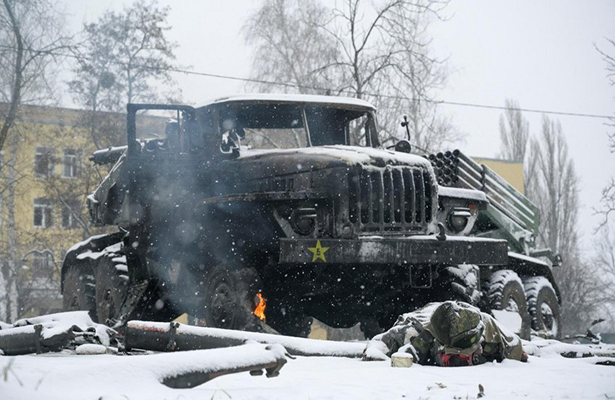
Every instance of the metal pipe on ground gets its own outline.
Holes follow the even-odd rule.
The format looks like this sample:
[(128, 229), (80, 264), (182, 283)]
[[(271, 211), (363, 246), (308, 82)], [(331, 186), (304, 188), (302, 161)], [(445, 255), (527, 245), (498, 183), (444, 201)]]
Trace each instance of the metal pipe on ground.
[(43, 325), (37, 324), (0, 330), (0, 350), (3, 354), (8, 356), (29, 354), (34, 353), (39, 354), (54, 351), (58, 351), (67, 347), (75, 336), (71, 328), (53, 333), (43, 334)]
[(161, 323), (141, 321), (128, 321), (125, 333), (125, 344), (127, 351), (134, 348), (157, 351), (180, 351), (238, 346), (248, 341), (254, 341), (265, 344), (281, 344), (291, 355), (306, 356), (330, 356), (354, 358), (361, 358), (366, 344), (358, 342), (337, 342), (293, 337), (271, 334), (230, 330), (215, 328), (189, 326), (173, 322), (169, 323)]
[(162, 372), (160, 379), (161, 383), (172, 388), (191, 388), (202, 384), (220, 376), (248, 371), (253, 376), (259, 376), (265, 374), (269, 378), (278, 376), (281, 369), (287, 362), (284, 347), (277, 345), (261, 345), (252, 343), (247, 345), (230, 348), (207, 350), (194, 353), (193, 357), (198, 354), (198, 360), (187, 369), (170, 372)]

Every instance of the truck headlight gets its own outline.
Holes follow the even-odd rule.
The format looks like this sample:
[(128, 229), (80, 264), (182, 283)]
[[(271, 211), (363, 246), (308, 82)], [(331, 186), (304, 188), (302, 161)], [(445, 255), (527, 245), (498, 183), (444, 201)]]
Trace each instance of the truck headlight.
[(301, 235), (307, 235), (311, 234), (314, 230), (316, 226), (316, 219), (317, 217), (315, 208), (298, 208), (293, 211), (291, 218), (291, 223), (294, 231)]
[(463, 231), (466, 227), (471, 216), (470, 209), (466, 208), (459, 207), (455, 207), (450, 213), (448, 217), (448, 225), (451, 230), (457, 233)]

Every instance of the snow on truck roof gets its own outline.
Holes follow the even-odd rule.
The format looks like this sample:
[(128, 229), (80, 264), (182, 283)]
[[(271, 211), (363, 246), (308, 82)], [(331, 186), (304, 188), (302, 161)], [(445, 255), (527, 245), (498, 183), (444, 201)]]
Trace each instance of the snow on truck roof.
[(375, 106), (365, 100), (353, 98), (332, 96), (314, 95), (288, 94), (243, 94), (230, 96), (221, 97), (208, 102), (203, 106), (232, 102), (241, 102), (245, 101), (268, 102), (291, 103), (313, 103), (355, 107), (366, 108), (372, 110), (376, 110)]

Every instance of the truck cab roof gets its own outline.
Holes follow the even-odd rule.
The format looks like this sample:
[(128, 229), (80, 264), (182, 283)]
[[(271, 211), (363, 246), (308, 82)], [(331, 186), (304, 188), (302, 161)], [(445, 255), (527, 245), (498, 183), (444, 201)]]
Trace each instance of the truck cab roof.
[(317, 104), (335, 107), (363, 109), (375, 111), (376, 107), (367, 101), (360, 99), (344, 97), (317, 95), (293, 94), (242, 94), (217, 98), (206, 103), (203, 107), (207, 107), (214, 104), (219, 104), (237, 102), (264, 103), (274, 103)]

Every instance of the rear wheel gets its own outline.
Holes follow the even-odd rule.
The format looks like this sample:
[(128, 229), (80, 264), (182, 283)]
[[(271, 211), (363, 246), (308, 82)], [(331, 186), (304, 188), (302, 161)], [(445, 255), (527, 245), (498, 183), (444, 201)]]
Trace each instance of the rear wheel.
[(63, 277), (63, 309), (66, 311), (87, 310), (93, 321), (97, 321), (96, 311), (95, 290), (95, 282), (92, 270), (88, 265), (76, 265), (68, 267)]
[[(505, 311), (518, 314), (521, 319), (520, 326), (515, 329), (520, 336), (525, 339), (529, 339), (530, 335), (530, 318), (528, 312), (528, 307), (522, 282), (518, 275), (512, 270), (500, 270), (493, 273), (487, 282), (485, 290), (487, 294), (487, 306), (488, 310)], [(506, 327), (513, 328), (511, 325)]]
[(549, 338), (559, 338), (561, 335), (561, 313), (557, 295), (552, 285), (546, 277), (538, 276), (528, 278), (523, 281), (530, 315), (532, 319), (532, 330)]
[(119, 318), (120, 307), (127, 296), (129, 279), (125, 256), (115, 253), (107, 253), (102, 256), (96, 269), (96, 308), (99, 322), (111, 325)]

